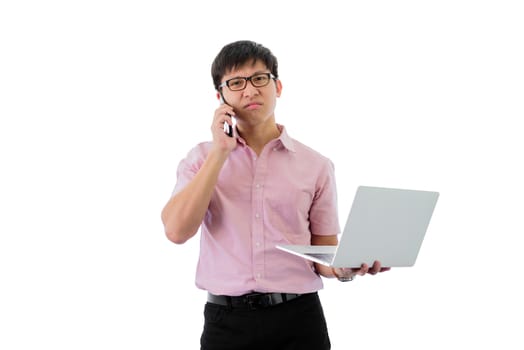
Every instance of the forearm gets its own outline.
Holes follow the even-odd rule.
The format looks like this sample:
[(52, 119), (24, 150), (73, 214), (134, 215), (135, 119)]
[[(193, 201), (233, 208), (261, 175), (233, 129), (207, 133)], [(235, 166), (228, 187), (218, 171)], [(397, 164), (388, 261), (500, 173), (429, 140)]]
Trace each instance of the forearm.
[[(327, 245), (336, 246), (338, 243), (338, 239), (337, 235), (331, 235), (323, 236), (311, 234), (311, 245)], [(324, 277), (331, 278), (336, 277), (334, 273), (332, 268), (315, 262), (315, 268), (318, 274)]]
[(201, 224), (208, 207), (217, 182), (220, 171), (227, 157), (227, 153), (216, 151), (211, 151), (198, 172), (193, 179), (184, 189), (169, 200), (162, 212), (162, 219), (167, 237), (172, 241), (178, 244), (182, 244), (195, 235), (198, 229)]
[(315, 263), (315, 269), (319, 275), (320, 275), (327, 278), (332, 278), (337, 277), (334, 275), (333, 268), (317, 263)]

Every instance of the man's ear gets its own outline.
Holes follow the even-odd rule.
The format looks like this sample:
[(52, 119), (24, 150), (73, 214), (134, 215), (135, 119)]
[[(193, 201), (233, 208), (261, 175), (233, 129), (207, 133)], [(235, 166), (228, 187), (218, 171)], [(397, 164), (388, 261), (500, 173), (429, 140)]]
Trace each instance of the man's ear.
[(280, 97), (282, 90), (282, 84), (279, 78), (275, 81), (276, 85), (276, 96), (279, 97)]

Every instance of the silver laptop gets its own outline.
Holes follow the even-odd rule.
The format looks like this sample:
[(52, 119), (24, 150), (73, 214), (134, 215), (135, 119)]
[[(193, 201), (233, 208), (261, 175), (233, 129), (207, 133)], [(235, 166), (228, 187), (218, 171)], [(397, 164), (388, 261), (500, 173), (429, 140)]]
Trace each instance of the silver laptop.
[(320, 246), (276, 245), (279, 249), (315, 262), (334, 267), (360, 267), (364, 262), (371, 266), (375, 260), (380, 261), (383, 267), (405, 267), (414, 265), (439, 196), (439, 192), (360, 186), (357, 191), (341, 237), (338, 246)]

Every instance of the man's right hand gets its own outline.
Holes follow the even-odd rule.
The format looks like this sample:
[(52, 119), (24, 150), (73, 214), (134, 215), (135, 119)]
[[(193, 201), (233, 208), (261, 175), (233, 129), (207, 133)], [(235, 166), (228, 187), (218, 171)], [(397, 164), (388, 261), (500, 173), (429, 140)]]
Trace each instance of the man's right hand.
[(211, 128), (212, 133), (213, 137), (213, 145), (216, 150), (221, 152), (225, 152), (228, 154), (236, 147), (237, 143), (235, 132), (233, 130), (233, 137), (228, 136), (224, 131), (224, 123), (227, 123), (233, 128), (232, 118), (235, 114), (233, 108), (227, 104), (223, 104), (216, 109)]

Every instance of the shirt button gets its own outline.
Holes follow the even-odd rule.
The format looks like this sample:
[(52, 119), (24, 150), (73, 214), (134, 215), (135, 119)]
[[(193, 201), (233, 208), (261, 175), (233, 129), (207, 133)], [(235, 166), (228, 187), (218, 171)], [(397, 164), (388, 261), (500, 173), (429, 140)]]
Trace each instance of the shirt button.
[(256, 277), (258, 278), (256, 279), (260, 279), (261, 275), (260, 273), (257, 273)]
[(261, 187), (261, 185), (260, 184), (256, 184), (256, 187), (257, 189)]
[(260, 242), (256, 242), (255, 246), (256, 244), (256, 247), (260, 247)]
[(261, 217), (260, 216), (259, 213), (256, 213), (255, 216), (257, 218)]

